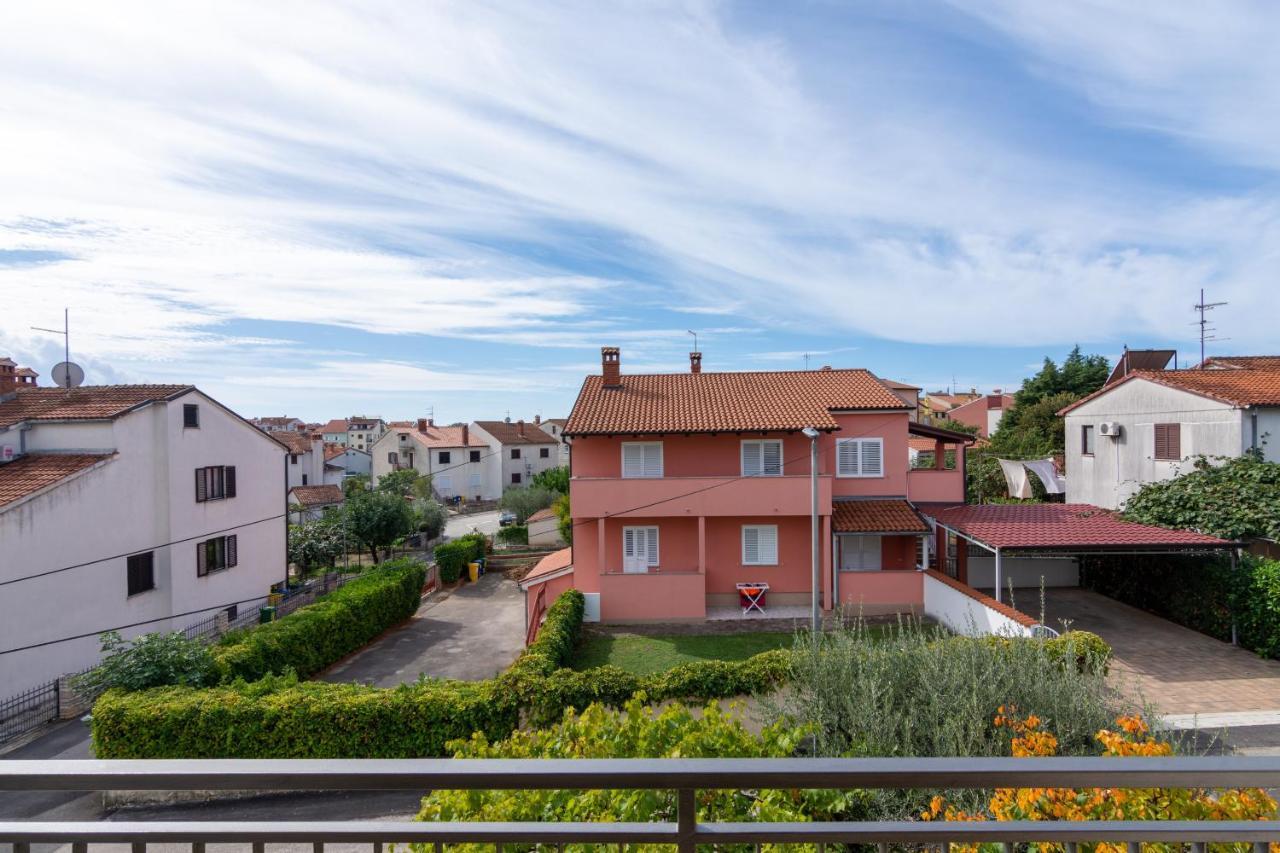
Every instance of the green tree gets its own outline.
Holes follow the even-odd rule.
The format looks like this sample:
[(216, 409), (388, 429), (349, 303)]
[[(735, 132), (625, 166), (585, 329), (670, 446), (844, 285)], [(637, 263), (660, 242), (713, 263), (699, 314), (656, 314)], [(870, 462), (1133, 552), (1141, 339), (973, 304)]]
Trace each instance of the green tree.
[(1188, 528), (1228, 539), (1264, 538), (1280, 540), (1280, 464), (1264, 461), (1261, 453), (1252, 451), (1232, 459), (1198, 457), (1192, 464), (1192, 470), (1171, 480), (1146, 484), (1125, 503), (1124, 514), (1129, 520), (1171, 528)]
[(423, 533), (430, 539), (438, 538), (443, 531), (447, 520), (447, 512), (441, 504), (434, 500), (416, 500), (414, 506), (417, 530)]
[(559, 497), (559, 493), (534, 485), (526, 487), (515, 487), (509, 488), (504, 492), (500, 502), (501, 507), (510, 511), (515, 514), (517, 524), (524, 524), (528, 517), (539, 510), (550, 506)]
[(202, 642), (188, 638), (181, 632), (144, 634), (131, 642), (123, 639), (116, 631), (101, 634), (102, 663), (75, 679), (75, 688), (92, 696), (112, 688), (134, 691), (169, 685), (201, 687), (217, 682), (216, 665), (210, 649)]
[(566, 544), (572, 544), (573, 532), (573, 524), (570, 507), (570, 497), (567, 493), (559, 497), (553, 505), (558, 521), (558, 527), (561, 538)]
[(1060, 367), (1047, 355), (1041, 370), (1034, 376), (1026, 380), (1015, 396), (1015, 405), (1033, 403), (1045, 397), (1068, 391), (1078, 399), (1102, 387), (1109, 375), (1110, 367), (1105, 356), (1095, 354), (1085, 356), (1077, 345), (1070, 352)]
[(288, 527), (288, 558), (298, 569), (299, 576), (304, 578), (310, 575), (315, 569), (332, 566), (343, 553), (344, 545), (340, 517), (335, 515), (327, 515), (321, 518), (294, 525)]
[(415, 487), (421, 476), (417, 471), (411, 468), (404, 468), (387, 473), (379, 478), (376, 487), (378, 491), (395, 493), (402, 496), (415, 494)]
[(342, 482), (343, 496), (349, 498), (354, 495), (368, 490), (370, 479), (368, 475), (359, 474), (346, 477)]
[(379, 549), (387, 549), (398, 540), (414, 531), (416, 518), (413, 508), (405, 498), (393, 492), (380, 490), (361, 492), (347, 499), (345, 506), (348, 534), (370, 553), (376, 565), (379, 561)]
[(567, 494), (569, 490), (570, 469), (566, 466), (562, 466), (545, 470), (533, 476), (532, 485), (563, 494)]
[(941, 429), (944, 429), (972, 436), (976, 436), (979, 430), (977, 426), (958, 421), (945, 417), (931, 419), (931, 425)]

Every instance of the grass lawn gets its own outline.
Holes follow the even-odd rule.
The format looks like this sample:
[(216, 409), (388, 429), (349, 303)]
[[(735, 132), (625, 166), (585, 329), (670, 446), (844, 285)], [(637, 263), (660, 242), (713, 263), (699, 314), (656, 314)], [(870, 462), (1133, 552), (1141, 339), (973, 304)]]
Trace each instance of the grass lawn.
[(579, 670), (608, 664), (612, 664), (637, 674), (646, 674), (663, 671), (679, 664), (702, 660), (739, 661), (764, 651), (793, 646), (793, 632), (755, 632), (737, 634), (711, 635), (647, 636), (629, 634), (589, 637), (578, 647), (571, 665)]

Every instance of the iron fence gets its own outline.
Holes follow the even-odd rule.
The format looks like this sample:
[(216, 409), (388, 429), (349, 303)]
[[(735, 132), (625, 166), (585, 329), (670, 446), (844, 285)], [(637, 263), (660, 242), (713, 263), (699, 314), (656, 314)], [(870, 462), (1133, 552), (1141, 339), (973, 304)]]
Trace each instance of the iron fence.
[(91, 843), (132, 843), (135, 853), (145, 853), (147, 843), (190, 843), (198, 853), (209, 843), (244, 843), (261, 853), (266, 843), (307, 843), (321, 853), (326, 843), (369, 843), (377, 852), (394, 843), (457, 844), (516, 845), (516, 849), (562, 849), (564, 845), (664, 844), (683, 852), (746, 844), (879, 845), (879, 850), (937, 848), (947, 853), (953, 844), (1002, 843), (1009, 852), (1017, 844), (1054, 842), (1075, 853), (1079, 844), (1103, 841), (1124, 844), (1137, 853), (1142, 843), (1170, 844), (1204, 853), (1206, 843), (1250, 844), (1254, 853), (1266, 853), (1269, 843), (1280, 842), (1280, 821), (1180, 821), (770, 822), (701, 822), (696, 814), (699, 790), (818, 789), (974, 789), (1040, 787), (1107, 788), (1280, 787), (1280, 758), (1199, 757), (1191, 758), (798, 759), (473, 760), (284, 760), (22, 761), (0, 762), (0, 791), (57, 790), (271, 791), (430, 790), (460, 789), (501, 791), (531, 789), (608, 790), (644, 789), (673, 791), (671, 806), (653, 815), (653, 822), (556, 822), (248, 821), (0, 822), (0, 842), (12, 843), (16, 853), (28, 853), (32, 843), (69, 844), (80, 853)]
[(0, 702), (0, 743), (18, 736), (49, 721), (57, 719), (60, 713), (59, 684), (57, 680), (25, 690)]

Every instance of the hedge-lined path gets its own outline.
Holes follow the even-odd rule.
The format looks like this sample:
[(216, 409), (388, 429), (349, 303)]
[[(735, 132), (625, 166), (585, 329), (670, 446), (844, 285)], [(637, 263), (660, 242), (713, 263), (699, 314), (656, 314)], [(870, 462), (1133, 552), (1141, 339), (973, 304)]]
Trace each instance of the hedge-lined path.
[(316, 678), (332, 682), (371, 683), (380, 688), (415, 682), (420, 673), (430, 676), (475, 681), (491, 678), (511, 664), (524, 646), (524, 597), (516, 583), (501, 573), (485, 574), (478, 582), (433, 595), (427, 599), (411, 620), (392, 629), (358, 652), (344, 659)]
[(1062, 619), (1068, 619), (1072, 628), (1094, 632), (1113, 647), (1112, 676), (1120, 688), (1139, 692), (1164, 714), (1177, 715), (1249, 711), (1280, 711), (1280, 661), (1266, 660), (1246, 651), (1097, 593), (1079, 588), (1046, 589), (1046, 624), (1058, 628)]

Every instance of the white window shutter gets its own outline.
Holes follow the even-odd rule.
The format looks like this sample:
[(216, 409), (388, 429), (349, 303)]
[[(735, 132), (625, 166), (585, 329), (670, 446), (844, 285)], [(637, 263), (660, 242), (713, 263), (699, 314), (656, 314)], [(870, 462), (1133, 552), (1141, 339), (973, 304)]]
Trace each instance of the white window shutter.
[(744, 564), (753, 564), (759, 562), (759, 528), (752, 526), (743, 526), (743, 560)]
[(774, 476), (782, 475), (782, 445), (780, 441), (765, 441), (760, 443), (761, 461), (761, 473)]
[(661, 443), (654, 443), (642, 445), (644, 453), (643, 464), (643, 476), (648, 477), (658, 478), (663, 476), (663, 447)]
[(635, 542), (635, 528), (624, 528), (624, 557), (631, 558), (635, 557), (636, 553)]
[(636, 444), (624, 444), (623, 449), (623, 477), (638, 477), (643, 476), (644, 462), (643, 454), (645, 446)]
[(655, 566), (659, 564), (658, 551), (658, 527), (650, 527), (645, 529), (647, 534), (647, 565), (651, 566)]
[(741, 444), (741, 464), (743, 476), (755, 476), (761, 473), (760, 454), (761, 446), (759, 442), (752, 442), (748, 441)]
[(861, 474), (865, 476), (883, 476), (883, 454), (882, 441), (878, 439), (866, 439), (861, 442)]
[(860, 473), (858, 453), (858, 441), (849, 439), (837, 440), (837, 455), (838, 473), (842, 475), (856, 475)]
[(774, 564), (778, 563), (777, 552), (777, 527), (772, 525), (757, 526), (758, 552), (759, 562), (767, 564)]

